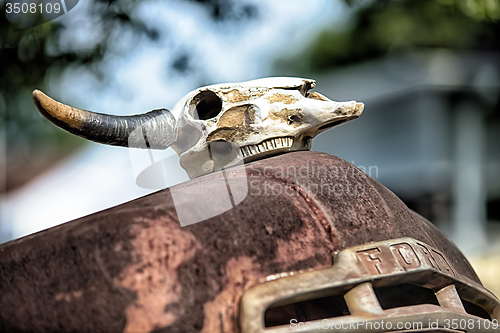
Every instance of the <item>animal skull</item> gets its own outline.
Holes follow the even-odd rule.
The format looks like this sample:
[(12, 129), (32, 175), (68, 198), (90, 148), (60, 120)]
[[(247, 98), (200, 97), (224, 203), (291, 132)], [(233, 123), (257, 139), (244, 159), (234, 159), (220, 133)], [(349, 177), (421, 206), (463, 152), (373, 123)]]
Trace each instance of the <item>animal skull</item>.
[(164, 149), (171, 146), (180, 157), (181, 166), (186, 170), (191, 179), (235, 164), (239, 161), (247, 162), (283, 153), (310, 149), (312, 138), (323, 131), (344, 122), (357, 118), (362, 113), (364, 105), (355, 101), (343, 102), (335, 102), (316, 92), (307, 92), (315, 86), (315, 81), (306, 79), (277, 77), (267, 78), (233, 84), (221, 84), (208, 86), (196, 89), (182, 98), (170, 112), (164, 109), (152, 111), (142, 115), (120, 117), (101, 114), (73, 108), (56, 102), (36, 89), (33, 94), (35, 103), (42, 114), (57, 125), (75, 134), (101, 143), (139, 148)]

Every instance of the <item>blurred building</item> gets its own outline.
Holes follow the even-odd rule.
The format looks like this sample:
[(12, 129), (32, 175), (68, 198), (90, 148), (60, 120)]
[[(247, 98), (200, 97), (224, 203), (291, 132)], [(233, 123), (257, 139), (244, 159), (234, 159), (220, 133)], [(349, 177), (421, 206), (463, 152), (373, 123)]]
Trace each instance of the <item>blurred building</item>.
[(357, 100), (365, 103), (365, 111), (360, 118), (323, 133), (313, 142), (313, 150), (327, 152), (341, 157), (358, 166), (396, 193), (410, 207), (426, 217), (447, 233), (464, 252), (471, 253), (500, 245), (500, 125), (499, 97), (500, 93), (500, 55), (492, 53), (469, 52), (457, 53), (445, 50), (438, 50), (395, 56), (326, 73), (316, 78), (318, 90), (334, 100)]

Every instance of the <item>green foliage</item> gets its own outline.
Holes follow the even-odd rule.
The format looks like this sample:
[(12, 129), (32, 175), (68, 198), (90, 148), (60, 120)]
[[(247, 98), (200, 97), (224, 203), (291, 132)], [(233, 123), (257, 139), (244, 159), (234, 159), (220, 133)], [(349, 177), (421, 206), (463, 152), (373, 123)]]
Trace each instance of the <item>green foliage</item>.
[[(61, 33), (66, 27), (56, 22), (49, 22), (30, 29), (23, 30), (19, 32), (13, 32), (5, 16), (0, 16), (0, 81), (0, 111), (5, 116), (0, 118), (4, 123), (7, 135), (7, 148), (13, 153), (34, 149), (38, 146), (46, 144), (58, 149), (70, 149), (84, 142), (56, 128), (41, 117), (31, 103), (30, 95), (33, 88), (44, 88), (44, 79), (49, 70), (60, 71), (69, 64), (77, 66), (91, 66), (95, 69), (107, 51), (112, 32), (116, 29), (131, 30), (138, 36), (146, 36), (152, 39), (157, 37), (156, 32), (146, 27), (143, 22), (134, 20), (117, 1), (110, 1), (96, 0), (93, 10), (98, 16), (103, 28), (103, 35), (85, 50), (62, 49), (58, 42)], [(1, 2), (0, 11), (5, 12), (5, 4)]]
[(344, 29), (329, 29), (320, 33), (302, 53), (279, 61), (278, 67), (293, 67), (302, 72), (322, 70), (374, 58), (391, 53), (416, 48), (484, 49), (497, 51), (500, 47), (500, 30), (498, 22), (500, 18), (500, 2), (493, 0), (396, 0), (365, 1), (345, 0), (351, 11), (351, 19)]
[[(93, 19), (92, 23), (96, 25), (99, 35), (89, 41), (85, 48), (72, 48), (60, 43), (61, 34), (69, 28), (61, 24), (59, 20), (49, 22), (33, 28), (14, 33), (11, 29), (5, 14), (5, 1), (0, 0), (0, 93), (0, 132), (3, 126), (7, 132), (7, 148), (16, 153), (20, 148), (38, 149), (45, 143), (57, 149), (63, 146), (73, 147), (85, 141), (60, 130), (41, 117), (31, 103), (31, 91), (36, 88), (43, 89), (45, 76), (49, 73), (60, 73), (69, 66), (84, 67), (95, 74), (99, 79), (105, 80), (102, 58), (116, 50), (116, 36), (132, 36), (120, 52), (132, 51), (138, 39), (146, 38), (154, 42), (158, 40), (162, 33), (135, 15), (136, 7), (140, 0), (83, 0), (90, 1), (90, 15)], [(229, 0), (192, 0), (208, 12), (215, 22), (238, 22), (253, 18), (258, 14), (255, 6)], [(188, 60), (185, 54), (179, 54), (173, 64), (174, 69), (186, 70), (182, 65)], [(70, 12), (74, 15), (77, 7)], [(81, 0), (79, 6), (85, 5)]]

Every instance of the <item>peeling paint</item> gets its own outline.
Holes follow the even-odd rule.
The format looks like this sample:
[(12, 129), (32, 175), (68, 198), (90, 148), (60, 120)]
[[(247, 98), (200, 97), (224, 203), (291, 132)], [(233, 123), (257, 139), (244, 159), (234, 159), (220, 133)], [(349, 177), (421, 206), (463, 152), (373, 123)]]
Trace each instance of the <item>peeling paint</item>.
[(120, 286), (136, 292), (137, 298), (134, 303), (128, 306), (126, 310), (127, 322), (124, 332), (150, 332), (157, 327), (165, 327), (171, 325), (176, 319), (175, 315), (165, 310), (166, 306), (180, 301), (181, 286), (177, 278), (177, 268), (184, 262), (192, 258), (196, 251), (197, 244), (193, 235), (173, 223), (169, 223), (163, 219), (150, 220), (147, 227), (137, 224), (132, 227), (132, 232), (137, 236), (131, 244), (135, 247), (132, 253), (135, 264), (128, 267), (114, 282)]
[(299, 101), (299, 99), (289, 94), (275, 93), (265, 98), (270, 101), (269, 102), (273, 103), (280, 102), (286, 104), (291, 104), (295, 103)]
[(232, 142), (243, 141), (249, 137), (250, 135), (255, 133), (255, 129), (251, 126), (255, 123), (255, 109), (250, 105), (234, 106), (226, 111), (220, 118), (218, 122), (217, 129), (208, 135), (206, 141), (208, 143), (216, 141), (223, 141)]
[(271, 119), (283, 122), (293, 126), (294, 127), (298, 127), (303, 124), (304, 115), (303, 111), (299, 108), (293, 109), (284, 108), (279, 110), (274, 110), (270, 113), (270, 117)]
[[(236, 332), (235, 321), (237, 308), (236, 306), (244, 291), (246, 285), (253, 285), (264, 279), (264, 276), (258, 273), (261, 269), (259, 264), (255, 263), (253, 258), (247, 257), (241, 257), (237, 258), (232, 258), (227, 262), (225, 271), (226, 275), (224, 283), (225, 287), (217, 296), (214, 300), (205, 304), (204, 309), (205, 318), (202, 333), (222, 332)], [(219, 320), (214, 320), (214, 318), (219, 318)]]
[(222, 91), (222, 93), (226, 99), (227, 102), (232, 103), (236, 103), (249, 100), (260, 97), (261, 96), (266, 92), (264, 91), (251, 91), (247, 89), (233, 89), (229, 91)]
[(76, 291), (65, 293), (60, 293), (58, 294), (54, 297), (56, 301), (59, 301), (64, 300), (69, 303), (70, 302), (77, 298), (79, 298), (83, 295), (83, 291), (79, 290), (80, 291)]
[(328, 98), (316, 92), (311, 92), (306, 95), (307, 98), (319, 100), (326, 101), (328, 101)]

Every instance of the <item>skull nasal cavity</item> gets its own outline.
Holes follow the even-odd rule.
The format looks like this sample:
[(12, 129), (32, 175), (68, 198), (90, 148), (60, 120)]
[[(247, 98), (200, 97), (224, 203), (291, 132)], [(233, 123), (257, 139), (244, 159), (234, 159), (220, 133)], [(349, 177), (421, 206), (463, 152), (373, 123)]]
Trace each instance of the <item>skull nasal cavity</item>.
[(222, 102), (219, 98), (214, 92), (210, 91), (203, 91), (196, 95), (193, 100), (196, 106), (196, 112), (194, 118), (202, 120), (207, 120), (216, 117), (220, 112), (222, 108)]

